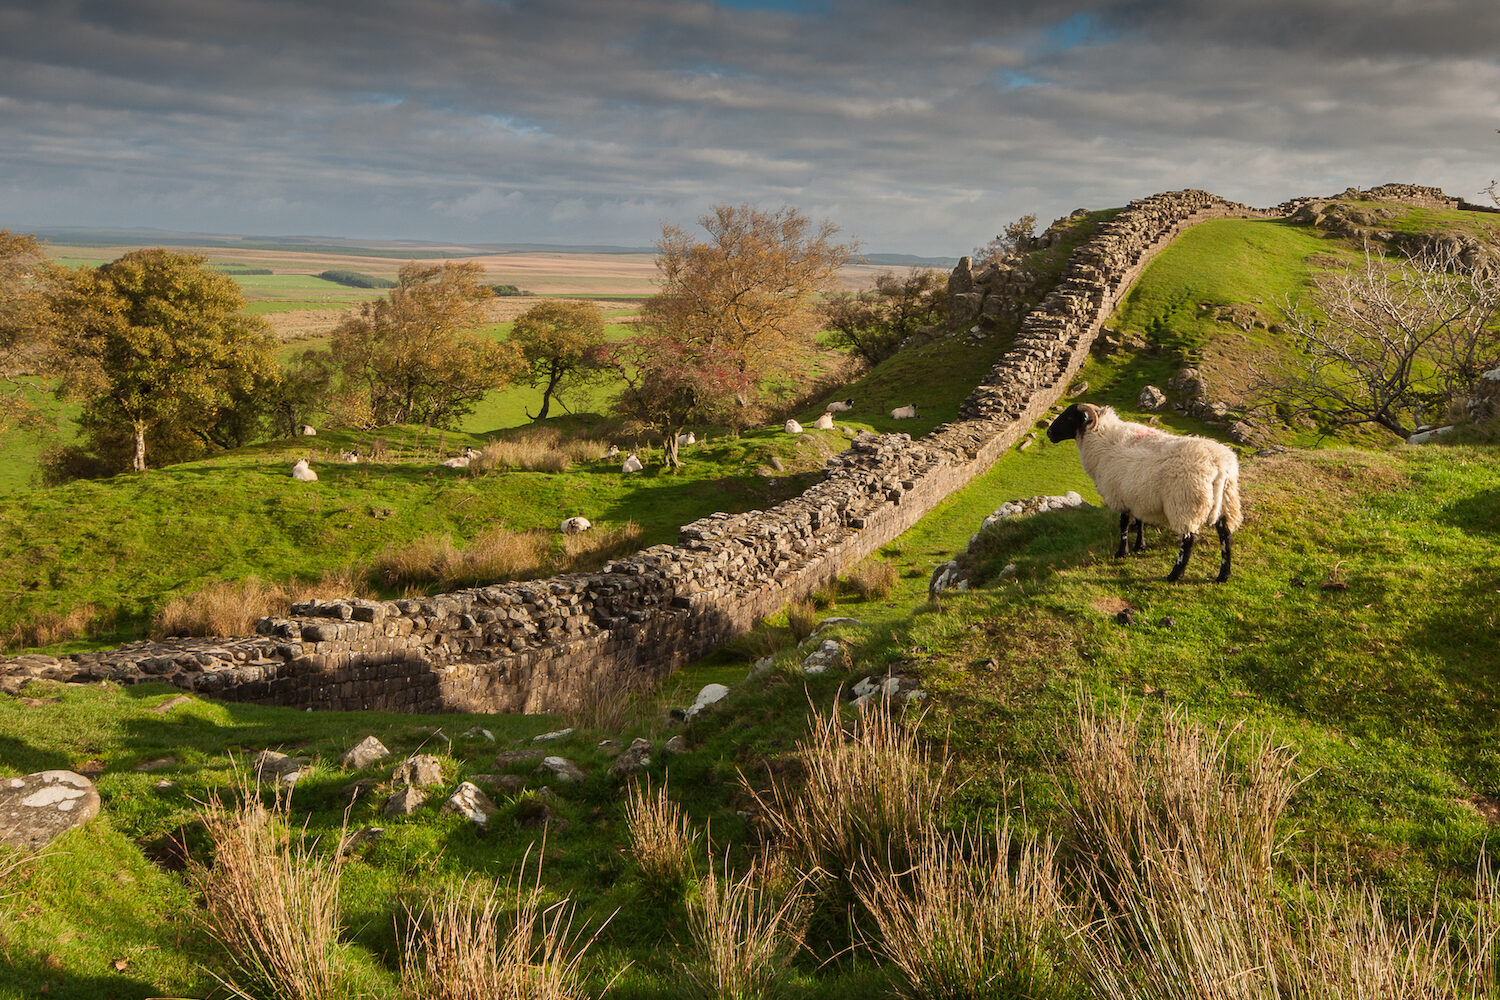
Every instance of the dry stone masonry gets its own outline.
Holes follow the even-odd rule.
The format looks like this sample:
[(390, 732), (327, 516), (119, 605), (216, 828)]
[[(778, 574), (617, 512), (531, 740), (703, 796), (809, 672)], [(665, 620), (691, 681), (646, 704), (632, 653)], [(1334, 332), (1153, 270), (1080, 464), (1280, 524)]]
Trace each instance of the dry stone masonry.
[(296, 604), (288, 618), (261, 619), (257, 636), (219, 639), (172, 639), (65, 657), (25, 656), (0, 662), (0, 680), (34, 677), (80, 682), (107, 680), (125, 684), (158, 679), (216, 698), (319, 709), (554, 713), (604, 693), (630, 689), (719, 648), (763, 617), (831, 582), (844, 569), (888, 543), (1023, 439), (1073, 381), (1105, 319), (1155, 254), (1187, 227), (1212, 218), (1281, 216), (1235, 204), (1202, 191), (1187, 189), (1132, 202), (1075, 251), (1058, 285), (1023, 322), (1014, 344), (961, 407), (960, 418), (915, 441), (905, 434), (861, 434), (847, 451), (830, 459), (825, 478), (800, 496), (766, 511), (713, 515), (682, 527), (677, 546), (658, 545), (589, 573), (471, 589), (429, 598), (389, 601), (333, 600)]

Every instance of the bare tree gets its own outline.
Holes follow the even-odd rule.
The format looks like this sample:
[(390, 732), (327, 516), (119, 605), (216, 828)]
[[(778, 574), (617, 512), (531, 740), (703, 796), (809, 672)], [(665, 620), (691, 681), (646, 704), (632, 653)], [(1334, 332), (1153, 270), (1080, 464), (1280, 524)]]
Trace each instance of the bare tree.
[(882, 271), (876, 277), (874, 288), (854, 293), (841, 293), (825, 297), (818, 305), (836, 346), (846, 347), (871, 367), (895, 353), (902, 341), (922, 327), (943, 322), (947, 316), (947, 276), (932, 269), (912, 267), (903, 278), (890, 271)]
[(1386, 257), (1367, 244), (1362, 262), (1320, 276), (1313, 286), (1310, 305), (1287, 303), (1284, 326), (1294, 349), (1266, 353), (1250, 364), (1245, 382), (1246, 396), (1259, 407), (1274, 409), (1282, 418), (1309, 417), (1328, 429), (1374, 423), (1406, 439), (1428, 418), (1441, 418), (1453, 402), (1467, 394), (1480, 373), (1500, 365), (1500, 334), (1494, 329), (1500, 293), (1494, 248), (1452, 238), (1431, 239), (1403, 260)]

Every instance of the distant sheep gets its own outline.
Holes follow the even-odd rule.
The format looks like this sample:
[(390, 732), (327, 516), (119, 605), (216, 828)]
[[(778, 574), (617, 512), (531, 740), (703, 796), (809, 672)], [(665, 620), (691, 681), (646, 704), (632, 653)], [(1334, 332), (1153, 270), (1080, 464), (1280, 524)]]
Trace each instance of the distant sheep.
[(819, 416), (813, 425), (814, 429), (826, 430), (830, 430), (834, 428), (833, 416), (831, 412), (825, 412)]
[(340, 451), (339, 456), (339, 461), (349, 464), (356, 464), (361, 460), (357, 449)]
[(690, 431), (685, 434), (681, 434), (677, 435), (676, 442), (679, 447), (696, 444), (696, 437), (694, 431)]
[(304, 482), (313, 482), (318, 480), (317, 472), (310, 469), (307, 458), (300, 459), (293, 465), (291, 475), (298, 480)]
[(919, 415), (917, 404), (912, 403), (894, 409), (890, 411), (890, 417), (897, 420), (908, 419), (914, 419)]
[(834, 401), (827, 404), (825, 412), (829, 413), (844, 412), (852, 410), (853, 402), (853, 398), (840, 401)]
[(469, 466), (471, 460), (467, 455), (463, 455), (443, 460), (442, 465), (446, 467), (455, 469), (466, 468)]
[(784, 428), (786, 433), (795, 435), (803, 433), (803, 429), (800, 423), (794, 419), (788, 419), (785, 423)]
[(609, 458), (613, 458), (618, 456), (619, 452), (619, 448), (615, 445), (611, 444), (604, 457)]
[(316, 429), (310, 425), (303, 424), (299, 429), (299, 434), (302, 436), (316, 436)]
[(580, 516), (573, 516), (564, 520), (560, 526), (560, 531), (564, 534), (570, 535), (580, 533), (588, 530), (592, 527), (591, 523), (587, 518)]
[(622, 465), (622, 472), (628, 474), (642, 471), (643, 465), (633, 452), (628, 454)]
[[(1178, 436), (1147, 425), (1121, 420), (1112, 408), (1082, 403), (1069, 406), (1047, 429), (1048, 440), (1056, 442), (1076, 437), (1082, 466), (1093, 481), (1106, 506), (1120, 513), (1120, 538), (1116, 558), (1142, 549), (1142, 522), (1167, 526), (1181, 537), (1181, 547), (1167, 582), (1177, 582), (1185, 570), (1198, 532), (1207, 524), (1214, 524), (1221, 544), (1221, 565), (1216, 581), (1227, 582), (1231, 572), (1231, 538), (1242, 522), (1238, 483), (1238, 463), (1233, 451), (1218, 442), (1195, 436)], [(1130, 528), (1135, 528), (1134, 547), (1128, 547)]]

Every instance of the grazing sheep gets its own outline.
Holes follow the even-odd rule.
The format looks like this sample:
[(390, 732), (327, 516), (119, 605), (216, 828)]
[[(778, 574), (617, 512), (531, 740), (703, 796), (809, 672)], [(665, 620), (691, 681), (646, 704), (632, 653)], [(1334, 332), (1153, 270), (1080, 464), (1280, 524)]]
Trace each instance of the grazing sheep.
[(299, 429), (299, 434), (302, 436), (316, 436), (316, 429), (309, 425), (302, 425)]
[(643, 465), (633, 452), (628, 454), (622, 465), (622, 472), (628, 474), (642, 471)]
[[(1116, 558), (1142, 549), (1142, 522), (1168, 526), (1182, 538), (1179, 554), (1167, 580), (1175, 583), (1183, 574), (1198, 532), (1207, 524), (1215, 525), (1223, 553), (1217, 583), (1228, 581), (1231, 571), (1231, 538), (1242, 522), (1238, 483), (1238, 462), (1233, 452), (1223, 444), (1201, 437), (1175, 435), (1146, 425), (1121, 420), (1112, 408), (1083, 403), (1071, 405), (1048, 426), (1047, 437), (1053, 443), (1076, 437), (1082, 464), (1107, 507), (1120, 513), (1120, 541)], [(1136, 529), (1133, 549), (1127, 545), (1130, 528)]]
[(291, 474), (296, 479), (303, 482), (312, 482), (317, 481), (318, 477), (316, 472), (310, 469), (307, 458), (303, 458), (294, 463)]
[(580, 533), (588, 530), (592, 527), (591, 523), (587, 518), (580, 516), (573, 516), (566, 519), (561, 523), (560, 530), (563, 534), (571, 535)]
[(851, 411), (854, 399), (850, 398), (842, 401), (834, 401), (827, 404), (824, 412), (831, 413)]
[(788, 419), (784, 426), (786, 434), (801, 434), (803, 429), (800, 423), (794, 419)]
[(357, 448), (352, 450), (341, 451), (339, 455), (339, 461), (349, 464), (356, 464), (360, 461), (360, 457)]
[(890, 417), (897, 420), (906, 419), (915, 419), (918, 415), (918, 405), (913, 403), (893, 409), (890, 413)]
[(462, 457), (472, 460), (481, 457), (482, 452), (472, 447), (465, 447), (462, 453)]
[(619, 453), (619, 448), (615, 445), (611, 444), (604, 457), (609, 458), (617, 457)]
[(679, 447), (696, 444), (696, 439), (695, 432), (690, 431), (685, 434), (681, 434), (677, 435), (676, 442)]
[(826, 430), (831, 430), (834, 426), (833, 415), (829, 412), (825, 412), (819, 416), (813, 425), (815, 429)]

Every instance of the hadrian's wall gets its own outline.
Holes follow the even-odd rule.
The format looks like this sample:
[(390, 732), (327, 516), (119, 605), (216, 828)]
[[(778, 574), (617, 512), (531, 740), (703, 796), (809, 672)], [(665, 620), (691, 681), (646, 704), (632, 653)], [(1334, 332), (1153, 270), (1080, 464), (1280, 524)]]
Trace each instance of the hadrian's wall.
[(1100, 327), (1152, 257), (1184, 229), (1209, 218), (1270, 216), (1198, 190), (1165, 193), (1131, 203), (1075, 252), (1058, 286), (1023, 322), (1015, 343), (964, 403), (958, 419), (915, 441), (903, 434), (861, 435), (849, 450), (830, 459), (826, 477), (800, 496), (768, 510), (703, 518), (682, 528), (677, 546), (658, 545), (589, 573), (472, 589), (430, 598), (390, 601), (339, 600), (296, 605), (290, 618), (261, 620), (258, 636), (223, 639), (172, 639), (65, 657), (29, 656), (0, 661), (0, 675), (130, 683), (157, 678), (217, 698), (323, 709), (504, 712), (554, 711), (670, 672), (724, 645), (765, 616), (827, 584), (847, 567), (901, 534), (947, 496), (987, 469), (1053, 406), (1079, 370)]

